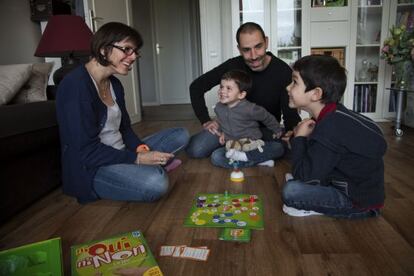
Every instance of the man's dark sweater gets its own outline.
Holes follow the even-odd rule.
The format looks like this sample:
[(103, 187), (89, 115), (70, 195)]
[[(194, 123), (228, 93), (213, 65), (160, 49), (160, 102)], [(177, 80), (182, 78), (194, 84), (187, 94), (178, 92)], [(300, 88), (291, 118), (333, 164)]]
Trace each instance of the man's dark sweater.
[(282, 113), (284, 122), (285, 130), (291, 130), (301, 120), (296, 109), (292, 109), (288, 107), (288, 96), (286, 88), (290, 83), (292, 79), (292, 72), (289, 66), (284, 62), (273, 55), (272, 53), (268, 52), (267, 55), (271, 56), (271, 61), (265, 70), (257, 72), (251, 70), (246, 64), (241, 56), (230, 59), (194, 80), (190, 87), (190, 93), (192, 105), (196, 115), (202, 124), (211, 120), (208, 114), (204, 94), (212, 88), (220, 83), (222, 75), (231, 70), (242, 70), (249, 74), (252, 78), (253, 84), (251, 91), (247, 96), (247, 100), (263, 107), (270, 113), (280, 122)]
[(332, 185), (346, 194), (354, 203), (356, 207), (365, 208), (371, 208), (380, 207), (384, 201), (384, 166), (383, 159), (387, 146), (381, 130), (373, 121), (364, 116), (349, 110), (341, 104), (337, 104), (336, 110), (325, 115), (321, 120), (317, 122), (313, 131), (309, 137), (295, 137), (292, 141), (292, 170), (294, 178), (310, 183), (325, 185)]

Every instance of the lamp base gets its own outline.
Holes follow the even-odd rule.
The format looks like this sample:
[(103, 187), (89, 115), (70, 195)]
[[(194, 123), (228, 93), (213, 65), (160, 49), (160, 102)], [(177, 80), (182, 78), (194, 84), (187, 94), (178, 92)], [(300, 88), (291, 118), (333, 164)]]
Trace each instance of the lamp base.
[(58, 85), (63, 78), (71, 71), (75, 68), (80, 65), (80, 64), (81, 63), (74, 59), (73, 59), (68, 62), (65, 62), (61, 68), (57, 69), (53, 75), (53, 80), (55, 85)]

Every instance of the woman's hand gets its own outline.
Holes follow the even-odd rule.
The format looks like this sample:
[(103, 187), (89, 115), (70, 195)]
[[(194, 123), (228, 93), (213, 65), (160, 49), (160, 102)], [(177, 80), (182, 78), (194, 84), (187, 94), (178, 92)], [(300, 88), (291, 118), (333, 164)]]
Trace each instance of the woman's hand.
[(137, 155), (137, 159), (136, 162), (137, 164), (154, 165), (165, 165), (168, 161), (170, 159), (174, 157), (174, 155), (170, 153), (161, 152), (157, 151), (149, 151), (147, 152), (142, 152)]

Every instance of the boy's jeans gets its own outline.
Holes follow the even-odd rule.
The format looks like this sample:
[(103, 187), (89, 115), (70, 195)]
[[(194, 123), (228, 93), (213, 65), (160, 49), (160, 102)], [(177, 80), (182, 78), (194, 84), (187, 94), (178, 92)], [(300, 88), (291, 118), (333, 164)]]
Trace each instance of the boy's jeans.
[(363, 210), (355, 207), (350, 199), (342, 192), (332, 186), (327, 186), (308, 184), (298, 180), (290, 180), (285, 183), (282, 192), (282, 200), (287, 206), (302, 210), (310, 210), (321, 213), (328, 216), (339, 218), (351, 218), (349, 219), (359, 218), (374, 217), (379, 216), (380, 212), (379, 209)]
[[(132, 201), (149, 202), (157, 200), (167, 192), (168, 188), (168, 177), (166, 172), (161, 166), (136, 164), (116, 164), (99, 168), (94, 179), (94, 187), (96, 192), (100, 198), (125, 201)], [(186, 129), (180, 128), (172, 128), (163, 130), (143, 139), (143, 140), (152, 150), (164, 152), (175, 152), (185, 147), (189, 139), (189, 135)]]

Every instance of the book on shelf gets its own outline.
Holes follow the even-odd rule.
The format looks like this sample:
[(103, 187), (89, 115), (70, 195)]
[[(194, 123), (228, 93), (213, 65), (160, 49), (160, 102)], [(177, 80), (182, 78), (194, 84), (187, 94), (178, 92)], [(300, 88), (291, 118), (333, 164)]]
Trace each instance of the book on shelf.
[(356, 112), (360, 112), (364, 113), (371, 112), (375, 112), (376, 106), (375, 108), (376, 100), (376, 85), (368, 84), (358, 84), (354, 86), (354, 95), (353, 110)]
[(396, 19), (397, 24), (395, 25), (400, 26), (404, 25), (408, 28), (406, 29), (413, 29), (414, 27), (414, 12), (411, 10), (405, 10), (407, 11), (399, 12), (397, 14), (397, 21)]
[(127, 233), (121, 234), (105, 239), (76, 245), (71, 247), (71, 265), (72, 275), (132, 275), (155, 276), (161, 276), (163, 275), (143, 235), (140, 231), (133, 231)]
[(39, 275), (49, 275), (58, 276), (63, 275), (62, 259), (61, 240), (60, 238), (54, 238), (48, 240), (37, 242), (6, 250), (0, 252), (0, 275), (16, 276)]
[(358, 98), (358, 85), (354, 85), (354, 92), (353, 107), (353, 111), (358, 112), (357, 108)]

